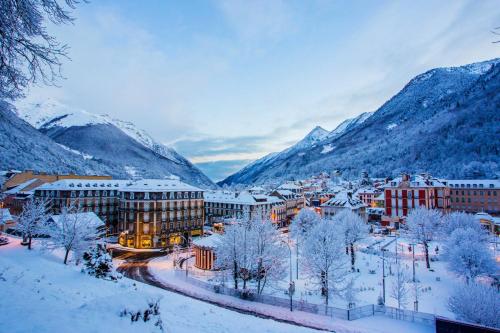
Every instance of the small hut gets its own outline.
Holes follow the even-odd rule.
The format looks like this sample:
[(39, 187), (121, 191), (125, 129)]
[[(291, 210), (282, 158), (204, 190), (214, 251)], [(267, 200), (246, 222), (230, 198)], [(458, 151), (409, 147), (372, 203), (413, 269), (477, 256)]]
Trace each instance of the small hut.
[(195, 256), (195, 267), (199, 269), (206, 270), (214, 270), (215, 254), (214, 250), (217, 244), (221, 237), (219, 234), (214, 234), (209, 236), (199, 238), (193, 241), (193, 245)]

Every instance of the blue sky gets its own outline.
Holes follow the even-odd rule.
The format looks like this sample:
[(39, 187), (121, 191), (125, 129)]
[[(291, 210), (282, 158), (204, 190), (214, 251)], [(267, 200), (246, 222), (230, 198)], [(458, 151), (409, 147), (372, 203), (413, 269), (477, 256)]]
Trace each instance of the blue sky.
[(160, 141), (172, 145), (217, 180), (238, 169), (250, 161), (271, 152), (281, 150), (303, 137), (318, 124), (331, 131), (343, 119), (376, 109), (399, 90), (414, 76), (433, 67), (459, 65), (500, 56), (500, 46), (490, 43), (495, 39), (490, 30), (500, 25), (500, 10), (497, 1), (331, 1), (321, 0), (299, 1), (259, 0), (207, 1), (113, 1), (101, 0), (78, 6), (75, 24), (67, 26), (49, 28), (58, 38), (69, 45), (71, 61), (64, 63), (63, 73), (66, 78), (59, 83), (59, 87), (32, 87), (28, 99), (55, 97), (73, 106), (131, 121), (151, 134)]

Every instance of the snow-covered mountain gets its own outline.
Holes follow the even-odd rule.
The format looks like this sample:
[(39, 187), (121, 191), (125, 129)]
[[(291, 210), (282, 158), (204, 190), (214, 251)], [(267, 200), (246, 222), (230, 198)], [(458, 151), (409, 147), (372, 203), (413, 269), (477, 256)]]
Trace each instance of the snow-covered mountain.
[(59, 173), (66, 173), (73, 172), (81, 174), (108, 174), (109, 168), (92, 159), (87, 158), (80, 153), (71, 151), (69, 148), (61, 146), (26, 122), (21, 119), (16, 115), (14, 106), (4, 101), (0, 101), (0, 170), (15, 169), (21, 170), (26, 169), (38, 170)]
[[(207, 177), (202, 172), (174, 150), (156, 141), (144, 131), (137, 128), (131, 123), (112, 118), (106, 115), (97, 115), (84, 110), (71, 107), (54, 100), (48, 100), (40, 103), (18, 103), (17, 109), (12, 109), (16, 114), (48, 137), (56, 142), (59, 148), (78, 156), (89, 162), (94, 162), (109, 174), (117, 178), (145, 177), (152, 178), (160, 178), (172, 175), (178, 176), (185, 182), (203, 187), (214, 187), (213, 182)], [(36, 168), (40, 170), (46, 170), (42, 167)]]
[(219, 184), (240, 184), (261, 183), (303, 178), (322, 171), (340, 170), (348, 177), (356, 177), (364, 170), (377, 177), (396, 175), (402, 172), (428, 172), (441, 177), (464, 178), (500, 178), (500, 70), (500, 58), (458, 67), (439, 68), (428, 71), (414, 78), (398, 93), (373, 113), (365, 113), (340, 125), (324, 139), (307, 148), (300, 149), (284, 155), (278, 153), (263, 161), (259, 160), (225, 179)]
[(333, 138), (341, 136), (342, 134), (347, 132), (362, 124), (364, 122), (372, 115), (373, 115), (373, 112), (365, 112), (354, 118), (347, 119), (345, 120), (340, 124), (332, 131), (326, 136), (329, 138)]

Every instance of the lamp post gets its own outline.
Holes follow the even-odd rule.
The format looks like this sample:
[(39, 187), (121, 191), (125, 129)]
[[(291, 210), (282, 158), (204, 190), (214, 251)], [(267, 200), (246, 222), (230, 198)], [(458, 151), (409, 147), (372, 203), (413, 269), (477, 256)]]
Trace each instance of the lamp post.
[(382, 278), (383, 296), (384, 306), (386, 302), (385, 281), (385, 276), (386, 278), (385, 271), (385, 252), (388, 250), (384, 248), (382, 248)]
[(282, 243), (286, 244), (289, 250), (289, 257), (290, 261), (289, 265), (290, 269), (289, 276), (289, 286), (288, 290), (290, 299), (290, 310), (292, 313), (293, 309), (293, 294), (295, 291), (295, 285), (292, 279), (293, 272), (292, 271), (292, 250), (290, 245), (289, 242), (282, 240)]
[(180, 237), (186, 242), (188, 253), (188, 255), (185, 260), (185, 267), (186, 279), (188, 276), (188, 262), (189, 258), (190, 246), (189, 240), (184, 237), (183, 235), (179, 234)]
[(413, 280), (414, 284), (416, 282), (415, 269), (415, 243), (411, 243), (412, 249), (412, 258), (413, 274)]

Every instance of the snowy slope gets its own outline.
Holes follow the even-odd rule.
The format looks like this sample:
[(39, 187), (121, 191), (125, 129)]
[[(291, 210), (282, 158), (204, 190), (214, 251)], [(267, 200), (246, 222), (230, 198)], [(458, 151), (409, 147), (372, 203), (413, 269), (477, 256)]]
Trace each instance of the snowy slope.
[(65, 266), (57, 255), (49, 253), (42, 253), (35, 249), (30, 251), (19, 245), (19, 240), (14, 240), (10, 245), (0, 247), (0, 314), (0, 331), (49, 333), (58, 332), (64, 333), (111, 332), (159, 332), (150, 322), (144, 323), (142, 320), (132, 324), (128, 318), (120, 317), (120, 312), (125, 309), (132, 310), (144, 310), (149, 300), (160, 299), (160, 311), (165, 333), (185, 332), (190, 333), (247, 332), (249, 333), (266, 332), (285, 333), (289, 332), (298, 333), (314, 332), (313, 330), (241, 314), (146, 285), (124, 278), (117, 282), (109, 282), (80, 273), (80, 267), (76, 267), (72, 264)]
[(320, 126), (317, 126), (312, 130), (301, 140), (292, 146), (280, 152), (271, 153), (251, 163), (238, 172), (219, 183), (220, 185), (224, 184), (239, 183), (231, 181), (231, 177), (241, 174), (250, 175), (257, 174), (271, 168), (275, 165), (278, 165), (282, 161), (292, 156), (300, 156), (302, 150), (314, 147), (328, 137), (329, 132)]
[(16, 116), (15, 109), (11, 104), (0, 101), (0, 170), (16, 169), (21, 170), (28, 169), (37, 170), (41, 170), (54, 173), (66, 173), (73, 172), (81, 174), (109, 174), (109, 168), (90, 158), (90, 156), (58, 144), (48, 137), (38, 131), (29, 124)]
[(500, 58), (488, 61), (457, 67), (437, 68), (416, 76), (397, 94), (381, 106), (376, 112), (363, 114), (354, 122), (349, 121), (341, 125), (320, 143), (280, 159), (267, 160), (264, 166), (257, 163), (230, 176), (219, 184), (241, 184), (277, 182), (287, 179), (303, 178), (322, 171), (340, 170), (348, 177), (358, 177), (363, 169), (376, 177), (394, 176), (404, 172), (429, 172), (439, 177), (454, 178), (500, 178), (500, 112)]
[(373, 112), (365, 112), (356, 117), (348, 119), (344, 121), (340, 124), (332, 131), (327, 135), (327, 138), (333, 138), (338, 137), (344, 133), (349, 131), (365, 122), (372, 114), (373, 116)]
[(88, 112), (82, 109), (74, 108), (53, 99), (49, 99), (44, 101), (36, 103), (19, 102), (16, 106), (18, 115), (37, 129), (43, 129), (47, 130), (51, 128), (58, 127), (69, 128), (75, 126), (88, 126), (101, 124), (108, 125), (114, 125), (139, 143), (159, 154), (165, 157), (179, 162), (178, 155), (173, 149), (155, 141), (152, 137), (143, 130), (139, 129), (132, 123), (109, 117), (108, 115), (99, 115)]
[(112, 118), (107, 115), (98, 115), (79, 109), (71, 107), (54, 100), (48, 100), (40, 103), (18, 103), (17, 114), (63, 147), (65, 149), (74, 153), (95, 161), (107, 168), (108, 173), (117, 178), (134, 178), (138, 177), (149, 178), (161, 178), (172, 175), (178, 176), (185, 182), (205, 188), (211, 188), (215, 186), (212, 181), (186, 159), (172, 149), (156, 141), (144, 131), (137, 128), (131, 123)]

